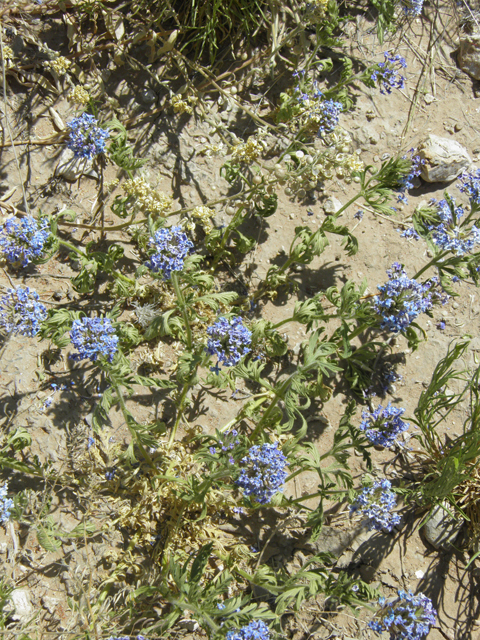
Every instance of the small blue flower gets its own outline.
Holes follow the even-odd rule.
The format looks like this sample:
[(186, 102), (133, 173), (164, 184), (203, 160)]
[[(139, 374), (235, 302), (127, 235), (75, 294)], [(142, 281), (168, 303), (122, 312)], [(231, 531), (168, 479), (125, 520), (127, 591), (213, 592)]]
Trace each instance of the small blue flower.
[(16, 267), (20, 266), (24, 267), (31, 262), (42, 257), (43, 249), (46, 242), (50, 234), (50, 230), (46, 222), (37, 219), (32, 216), (28, 216), (19, 220), (15, 218), (10, 218), (5, 221), (4, 226), (0, 233), (0, 249), (3, 253), (6, 260)]
[(18, 334), (30, 337), (37, 335), (41, 327), (41, 322), (47, 318), (47, 312), (46, 308), (39, 300), (38, 293), (28, 287), (24, 288), (19, 286), (14, 289), (8, 289), (5, 295), (0, 298), (0, 326), (8, 333)]
[(250, 352), (251, 338), (252, 334), (250, 330), (245, 327), (241, 317), (235, 316), (229, 320), (224, 317), (219, 318), (215, 324), (207, 328), (208, 339), (206, 350), (210, 355), (216, 355), (218, 358), (217, 368), (219, 363), (227, 367), (237, 365), (245, 355)]
[(87, 442), (87, 450), (91, 448), (91, 447), (95, 445), (95, 439), (91, 436), (89, 436)]
[(420, 16), (422, 12), (424, 0), (403, 0), (403, 8), (406, 15), (410, 15), (414, 17)]
[(439, 321), (436, 326), (437, 329), (442, 331), (445, 330), (446, 326), (446, 322), (442, 320), (443, 321)]
[(225, 604), (222, 602), (218, 603), (217, 602), (217, 607), (220, 611), (221, 610), (225, 609)]
[(460, 186), (459, 188), (461, 192), (468, 194), (471, 201), (477, 204), (480, 204), (480, 169), (476, 169), (476, 171), (469, 172), (465, 171), (459, 176)]
[(391, 484), (387, 479), (379, 481), (375, 481), (371, 487), (364, 487), (350, 508), (351, 512), (361, 511), (362, 515), (368, 518), (369, 529), (384, 530), (391, 532), (396, 525), (400, 523), (400, 515), (391, 513), (396, 504), (396, 499), (395, 494), (391, 489)]
[(187, 237), (180, 227), (175, 226), (170, 228), (161, 228), (156, 232), (154, 237), (150, 238), (149, 245), (155, 249), (155, 253), (151, 255), (149, 261), (145, 264), (155, 273), (161, 273), (164, 280), (168, 280), (171, 276), (172, 272), (183, 270), (185, 258), (192, 252), (194, 245)]
[(11, 514), (11, 510), (14, 506), (14, 501), (7, 497), (8, 485), (7, 481), (0, 489), (0, 523), (6, 525), (9, 520)]
[(384, 62), (377, 63), (377, 67), (371, 74), (371, 80), (377, 83), (382, 94), (391, 94), (392, 89), (403, 89), (405, 85), (405, 77), (399, 74), (399, 69), (405, 68), (407, 64), (404, 58), (399, 55), (392, 56), (389, 52), (384, 52)]
[(409, 279), (402, 265), (395, 262), (387, 272), (389, 280), (386, 284), (377, 286), (380, 294), (375, 296), (373, 302), (373, 309), (381, 316), (382, 320), (380, 327), (395, 333), (403, 331), (422, 313), (430, 310), (437, 303), (445, 304), (450, 297), (440, 290), (440, 285), (438, 277), (433, 277), (422, 284), (413, 279)]
[(114, 479), (116, 472), (116, 468), (113, 468), (105, 473), (105, 477), (107, 481), (110, 481)]
[(254, 620), (247, 625), (240, 628), (240, 630), (229, 630), (226, 636), (226, 640), (270, 640), (270, 632), (268, 626), (261, 620)]
[(436, 624), (436, 612), (430, 599), (422, 593), (415, 595), (410, 591), (398, 590), (398, 599), (385, 605), (385, 598), (379, 599), (379, 603), (382, 607), (375, 617), (368, 625), (371, 629), (380, 634), (385, 631), (390, 632), (390, 638), (394, 640), (421, 640), (428, 635), (430, 628)]
[(317, 135), (321, 137), (328, 133), (332, 133), (338, 124), (340, 115), (343, 108), (342, 103), (332, 100), (327, 100), (320, 103), (319, 107), (320, 121), (319, 127)]
[(364, 432), (368, 440), (374, 445), (387, 447), (391, 447), (396, 441), (399, 435), (409, 428), (409, 423), (404, 422), (400, 417), (405, 413), (405, 409), (401, 408), (395, 408), (389, 403), (384, 409), (381, 404), (373, 413), (366, 411), (362, 411), (362, 421), (359, 426), (360, 430)]
[(438, 201), (432, 200), (432, 203), (436, 203), (438, 220), (436, 224), (429, 225), (428, 229), (430, 233), (430, 237), (437, 246), (443, 250), (450, 251), (458, 256), (464, 255), (474, 250), (475, 246), (480, 243), (480, 230), (474, 222), (471, 226), (459, 226), (459, 220), (464, 214), (464, 209), (460, 206), (455, 206), (455, 199), (451, 197), (450, 202), (445, 199)]
[(92, 115), (85, 113), (78, 117), (73, 119), (66, 124), (70, 131), (67, 146), (74, 153), (75, 157), (80, 157), (90, 160), (97, 155), (105, 151), (106, 141), (110, 135), (109, 131), (98, 126), (98, 120)]
[(278, 448), (278, 443), (271, 444), (267, 443), (260, 446), (255, 446), (251, 447), (247, 455), (240, 461), (243, 466), (239, 477), (236, 481), (237, 486), (243, 489), (245, 496), (250, 496), (256, 500), (259, 504), (265, 504), (269, 503), (274, 495), (280, 490), (288, 475), (286, 469), (288, 465), (287, 459), (282, 450)]
[(358, 210), (354, 215), (354, 219), (361, 220), (362, 220), (364, 216), (364, 212), (362, 210)]
[(72, 344), (79, 353), (70, 357), (76, 360), (88, 358), (95, 362), (99, 356), (104, 357), (111, 363), (118, 347), (118, 336), (116, 336), (115, 331), (110, 319), (106, 318), (90, 318), (82, 317), (81, 319), (73, 321), (72, 329), (70, 332), (70, 337)]

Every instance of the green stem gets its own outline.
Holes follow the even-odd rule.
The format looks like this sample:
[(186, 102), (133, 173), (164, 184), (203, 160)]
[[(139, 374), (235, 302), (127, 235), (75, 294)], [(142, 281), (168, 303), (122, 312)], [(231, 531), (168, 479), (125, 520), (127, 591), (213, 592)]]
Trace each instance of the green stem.
[[(59, 244), (69, 249), (79, 255), (88, 260), (88, 255), (84, 252), (79, 249), (72, 244), (66, 241), (57, 238)], [(135, 281), (131, 279), (117, 271), (111, 270), (113, 271), (108, 271), (113, 277), (117, 279), (122, 280), (135, 287)]]
[(219, 245), (216, 251), (216, 256), (210, 268), (210, 272), (213, 273), (218, 263), (222, 258), (226, 243), (227, 243), (230, 237), (231, 232), (235, 229), (238, 217), (245, 208), (245, 203), (239, 206), (237, 211), (229, 224), (226, 228)]
[(178, 302), (179, 306), (184, 322), (185, 327), (187, 348), (190, 350), (192, 349), (192, 335), (188, 316), (188, 312), (186, 306), (184, 297), (180, 285), (177, 272), (173, 272), (171, 276), (171, 280)]
[(364, 190), (362, 190), (344, 205), (332, 216), (333, 219), (337, 219), (344, 211), (364, 194)]
[(443, 251), (429, 262), (413, 276), (413, 279), (417, 280), (416, 279), (431, 267), (438, 263), (439, 262), (445, 257), (448, 252), (449, 251)]
[(190, 385), (188, 382), (184, 384), (181, 394), (177, 410), (177, 414), (175, 422), (171, 432), (168, 444), (168, 448), (171, 448), (175, 438), (176, 433), (182, 417), (186, 398)]
[(153, 462), (150, 456), (141, 443), (134, 428), (131, 425), (132, 417), (126, 406), (125, 400), (122, 392), (119, 385), (112, 383), (112, 387), (113, 386), (118, 397), (120, 406), (126, 422), (130, 432), (136, 441), (138, 447), (144, 458), (147, 462), (153, 469), (157, 470), (156, 466)]

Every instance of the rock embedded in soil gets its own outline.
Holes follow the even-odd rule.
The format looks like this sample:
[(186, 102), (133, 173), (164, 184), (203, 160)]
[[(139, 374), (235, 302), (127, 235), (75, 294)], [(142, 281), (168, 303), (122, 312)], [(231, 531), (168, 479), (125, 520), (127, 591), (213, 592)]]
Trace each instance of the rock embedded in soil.
[(441, 182), (448, 182), (454, 179), (464, 170), (469, 168), (472, 162), (467, 150), (457, 141), (430, 134), (418, 145), (418, 154), (425, 162), (421, 169), (421, 176), (425, 181), (430, 183)]
[(93, 159), (90, 159), (75, 157), (74, 153), (66, 147), (62, 152), (54, 172), (56, 176), (61, 177), (70, 182), (74, 182), (84, 175), (98, 179), (98, 173), (93, 168)]
[(329, 197), (325, 202), (323, 207), (325, 215), (332, 215), (336, 213), (340, 210), (343, 205), (342, 204), (337, 198), (333, 197)]
[(480, 80), (480, 34), (475, 34), (473, 35), (464, 37), (460, 39), (457, 57), (459, 68), (476, 80)]
[(422, 528), (422, 530), (425, 540), (432, 545), (435, 549), (447, 551), (451, 549), (453, 543), (457, 537), (463, 525), (463, 519), (459, 520), (453, 519), (448, 512), (444, 510), (441, 505), (437, 505), (434, 509), (430, 518)]
[(30, 592), (25, 589), (15, 589), (11, 592), (10, 599), (10, 603), (3, 609), (11, 610), (12, 612), (11, 619), (23, 623), (25, 623), (29, 621), (33, 615), (34, 611), (30, 598)]

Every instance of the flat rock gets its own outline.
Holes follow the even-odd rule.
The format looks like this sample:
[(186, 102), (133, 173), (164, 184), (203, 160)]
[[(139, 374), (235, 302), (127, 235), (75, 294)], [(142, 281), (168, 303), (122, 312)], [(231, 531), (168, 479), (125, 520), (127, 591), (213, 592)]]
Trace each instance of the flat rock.
[(454, 179), (464, 170), (469, 168), (472, 163), (472, 160), (467, 151), (461, 144), (454, 140), (448, 138), (444, 138), (431, 134), (418, 145), (418, 153), (425, 162), (421, 170), (421, 176), (425, 181), (430, 183), (441, 182), (448, 182)]
[(475, 35), (466, 36), (460, 39), (457, 57), (459, 68), (476, 80), (480, 80), (480, 34), (473, 34)]
[(355, 532), (343, 530), (328, 526), (324, 526), (317, 540), (313, 541), (302, 541), (296, 544), (295, 546), (315, 555), (321, 553), (332, 553), (336, 558), (340, 557), (351, 543), (355, 536)]
[(35, 612), (30, 600), (30, 592), (25, 589), (15, 589), (11, 592), (10, 599), (10, 603), (7, 605), (8, 609), (12, 611), (11, 619), (23, 623), (29, 622)]
[(447, 511), (444, 510), (441, 505), (437, 505), (434, 509), (430, 518), (422, 528), (422, 531), (426, 541), (432, 545), (436, 549), (449, 550), (458, 535), (463, 524), (463, 519), (459, 520), (454, 520)]
[(73, 182), (79, 179), (83, 174), (98, 179), (98, 173), (93, 168), (93, 159), (89, 159), (76, 157), (72, 151), (66, 147), (62, 152), (54, 172), (56, 176), (63, 177), (65, 180)]
[(343, 206), (342, 204), (337, 198), (333, 197), (329, 197), (325, 202), (323, 208), (326, 215), (332, 215), (336, 213)]

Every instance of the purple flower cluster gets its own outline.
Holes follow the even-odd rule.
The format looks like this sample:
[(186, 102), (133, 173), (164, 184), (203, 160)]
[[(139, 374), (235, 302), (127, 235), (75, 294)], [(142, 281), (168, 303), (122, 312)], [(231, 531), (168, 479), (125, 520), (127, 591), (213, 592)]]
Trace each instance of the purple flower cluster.
[(392, 89), (403, 89), (405, 85), (405, 77), (399, 74), (399, 70), (407, 66), (406, 60), (401, 55), (392, 55), (388, 52), (384, 52), (384, 62), (380, 62), (370, 76), (372, 81), (378, 83), (381, 94), (391, 94)]
[(0, 489), (0, 523), (5, 525), (8, 521), (10, 517), (12, 509), (14, 505), (14, 501), (7, 497), (8, 485), (6, 481)]
[(270, 640), (270, 632), (268, 626), (261, 620), (254, 620), (247, 625), (240, 628), (240, 630), (229, 630), (226, 636), (226, 640)]
[(368, 520), (369, 528), (381, 531), (385, 530), (391, 532), (396, 525), (400, 523), (400, 516), (391, 512), (396, 506), (396, 499), (395, 494), (391, 489), (391, 483), (385, 479), (380, 481), (375, 481), (371, 487), (364, 487), (350, 508), (351, 512), (360, 511)]
[[(413, 180), (421, 174), (421, 166), (427, 162), (417, 154), (415, 154), (415, 149), (410, 149), (411, 159), (411, 168), (409, 174), (401, 178), (399, 182), (397, 201), (408, 205), (408, 200), (406, 194), (407, 191), (414, 188)], [(406, 159), (407, 155), (402, 158)]]
[(459, 188), (462, 193), (467, 193), (471, 201), (477, 204), (480, 204), (480, 168), (475, 171), (469, 172), (465, 171), (459, 176), (459, 180), (461, 185)]
[(183, 270), (185, 258), (192, 252), (194, 245), (187, 237), (180, 227), (175, 226), (170, 228), (161, 228), (156, 232), (154, 237), (150, 238), (149, 245), (155, 248), (155, 252), (146, 264), (155, 273), (161, 272), (164, 280), (170, 279), (172, 272)]
[(89, 318), (83, 317), (78, 320), (74, 320), (70, 336), (72, 344), (79, 353), (71, 356), (74, 360), (79, 360), (88, 358), (95, 362), (99, 357), (106, 357), (111, 363), (118, 347), (118, 336), (116, 336), (115, 331), (110, 319), (106, 318)]
[(480, 244), (480, 229), (474, 224), (470, 227), (461, 227), (457, 224), (459, 220), (465, 212), (461, 206), (456, 207), (454, 198), (451, 198), (451, 203), (444, 199), (439, 201), (431, 200), (432, 204), (436, 204), (439, 221), (438, 225), (430, 225), (428, 228), (434, 243), (443, 250), (454, 252), (458, 256), (463, 255), (473, 250), (476, 244)]
[(266, 443), (260, 446), (256, 445), (250, 448), (248, 455), (241, 460), (241, 464), (244, 466), (239, 477), (236, 481), (237, 486), (243, 489), (245, 496), (251, 496), (260, 504), (266, 504), (270, 502), (272, 498), (280, 489), (288, 475), (286, 469), (288, 465), (287, 459), (282, 450), (278, 448), (278, 443), (270, 444)]
[(415, 595), (410, 591), (399, 590), (397, 599), (390, 603), (385, 604), (385, 598), (381, 597), (378, 602), (382, 607), (376, 615), (376, 619), (369, 622), (369, 627), (379, 634), (385, 631), (389, 631), (391, 640), (421, 640), (427, 636), (431, 627), (435, 626), (437, 613), (433, 606), (432, 601), (422, 593)]
[(90, 160), (97, 155), (105, 151), (106, 141), (110, 135), (109, 131), (98, 126), (98, 122), (95, 117), (84, 112), (80, 117), (75, 118), (68, 122), (67, 126), (70, 130), (67, 146), (74, 153), (75, 157), (83, 158)]
[(416, 17), (420, 16), (422, 12), (424, 0), (403, 0), (403, 8), (406, 15), (410, 15)]
[(38, 220), (31, 216), (28, 216), (19, 220), (14, 218), (10, 218), (5, 221), (4, 227), (0, 233), (0, 249), (3, 253), (7, 261), (14, 266), (20, 266), (24, 267), (33, 260), (40, 258), (42, 254), (45, 243), (51, 233), (46, 223)]
[[(223, 453), (227, 453), (233, 450), (240, 442), (238, 438), (238, 432), (235, 428), (230, 431), (225, 432), (219, 440), (220, 450)], [(208, 449), (213, 456), (217, 453), (217, 449), (214, 445)]]
[(19, 334), (30, 337), (37, 335), (40, 330), (40, 323), (47, 318), (47, 312), (46, 307), (39, 300), (38, 293), (28, 287), (24, 288), (19, 286), (14, 289), (8, 289), (5, 295), (0, 298), (0, 326), (8, 333)]
[(366, 411), (362, 411), (362, 421), (359, 426), (360, 430), (365, 432), (365, 435), (371, 443), (378, 446), (391, 447), (395, 442), (398, 436), (409, 428), (409, 423), (404, 422), (400, 417), (405, 413), (405, 409), (393, 407), (390, 402), (384, 409), (381, 404), (373, 413)]
[(317, 135), (320, 137), (333, 131), (339, 123), (339, 117), (343, 107), (342, 103), (332, 100), (327, 100), (320, 103), (319, 108), (320, 121)]
[(420, 283), (413, 279), (409, 279), (402, 265), (395, 262), (387, 272), (389, 280), (386, 284), (376, 286), (381, 294), (374, 296), (373, 308), (382, 318), (381, 328), (396, 333), (403, 331), (423, 312), (430, 310), (435, 303), (445, 304), (450, 297), (440, 291), (438, 278), (434, 277), (423, 283)]
[(219, 363), (227, 367), (237, 365), (246, 354), (250, 352), (251, 338), (252, 332), (244, 326), (242, 317), (235, 316), (229, 320), (223, 317), (219, 318), (213, 325), (207, 328), (208, 339), (206, 350), (210, 355), (217, 355)]

